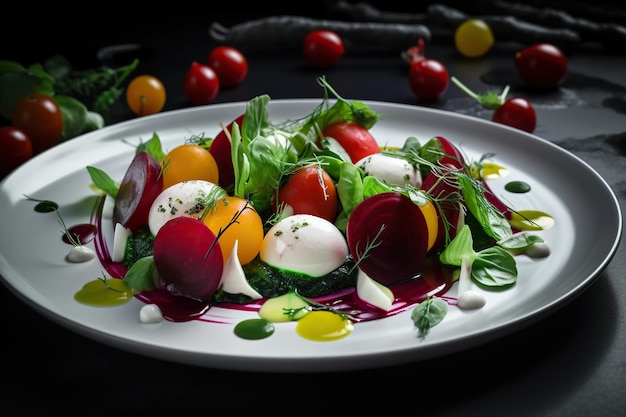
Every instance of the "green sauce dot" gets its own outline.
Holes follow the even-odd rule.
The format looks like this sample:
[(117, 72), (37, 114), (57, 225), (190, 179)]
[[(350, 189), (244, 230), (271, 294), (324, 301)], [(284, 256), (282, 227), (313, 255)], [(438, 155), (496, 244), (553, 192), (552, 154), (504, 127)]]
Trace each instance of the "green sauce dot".
[(275, 329), (274, 324), (267, 319), (259, 318), (249, 319), (241, 321), (235, 326), (234, 331), (236, 335), (244, 339), (255, 340), (267, 338), (273, 334)]
[(505, 189), (510, 192), (517, 193), (525, 193), (530, 191), (531, 189), (530, 185), (524, 182), (520, 181), (511, 181), (505, 185)]

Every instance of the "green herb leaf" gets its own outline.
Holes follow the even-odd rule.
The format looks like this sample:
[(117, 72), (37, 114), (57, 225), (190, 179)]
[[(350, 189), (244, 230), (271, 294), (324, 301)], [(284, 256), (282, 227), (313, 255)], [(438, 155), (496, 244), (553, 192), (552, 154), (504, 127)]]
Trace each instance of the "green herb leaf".
[(523, 231), (514, 234), (497, 242), (497, 245), (503, 248), (511, 250), (520, 250), (528, 248), (536, 243), (541, 243), (545, 240), (536, 235), (532, 235), (525, 231)]
[(65, 140), (76, 137), (84, 132), (88, 116), (88, 112), (87, 108), (83, 103), (72, 97), (60, 95), (55, 95), (53, 98), (59, 107), (62, 115), (63, 124), (62, 133), (62, 140)]
[(87, 166), (86, 168), (90, 176), (93, 183), (100, 189), (111, 196), (111, 197), (116, 198), (119, 190), (119, 184), (113, 180), (110, 176), (100, 169), (92, 166)]
[(448, 310), (448, 304), (443, 300), (439, 298), (428, 297), (428, 298), (414, 307), (411, 314), (411, 318), (418, 331), (418, 336), (421, 340), (429, 333), (431, 328), (440, 323), (446, 315)]
[(512, 235), (512, 230), (510, 224), (504, 215), (487, 200), (479, 183), (465, 174), (457, 173), (458, 182), (461, 187), (461, 192), (467, 208), (474, 216), (480, 224), (487, 235), (497, 240), (501, 240)]
[(134, 290), (141, 291), (147, 291), (155, 288), (154, 277), (154, 272), (155, 268), (153, 256), (147, 256), (136, 261), (127, 272), (124, 278), (125, 283)]
[(513, 285), (516, 281), (517, 277), (517, 271), (515, 259), (511, 254), (504, 249), (498, 246), (490, 247), (478, 252), (474, 252), (473, 247), (473, 241), (470, 227), (466, 224), (460, 229), (455, 237), (440, 255), (440, 261), (446, 265), (461, 266), (464, 256), (471, 267), (471, 276), (473, 281), (485, 287), (502, 289), (501, 288)]
[(498, 246), (494, 246), (483, 250), (478, 253), (472, 264), (472, 277), (473, 281), (485, 287), (502, 289), (507, 288), (515, 284), (517, 277), (516, 261), (510, 253)]
[(136, 152), (137, 153), (144, 151), (152, 156), (160, 163), (162, 162), (165, 156), (165, 152), (163, 150), (160, 138), (156, 132), (154, 132), (151, 138), (147, 142), (143, 142), (137, 147)]

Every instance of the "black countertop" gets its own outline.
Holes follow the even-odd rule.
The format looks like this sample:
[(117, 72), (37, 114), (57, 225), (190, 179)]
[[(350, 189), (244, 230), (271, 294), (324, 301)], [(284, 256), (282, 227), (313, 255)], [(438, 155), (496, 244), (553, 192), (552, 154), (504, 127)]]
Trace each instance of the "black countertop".
[[(146, 357), (95, 342), (49, 321), (15, 296), (4, 286), (0, 286), (0, 321), (3, 332), (3, 388), (0, 392), (2, 414), (43, 415), (146, 415), (157, 412), (198, 413), (241, 412), (245, 413), (358, 415), (509, 416), (622, 416), (626, 407), (626, 247), (620, 246), (609, 265), (592, 286), (554, 313), (514, 333), (476, 347), (429, 360), (383, 368), (358, 371), (303, 374), (277, 374), (202, 368)], [(540, 94), (525, 91), (517, 79), (511, 62), (518, 44), (497, 45), (486, 56), (474, 59), (462, 58), (448, 41), (434, 41), (427, 45), (427, 55), (444, 63), (448, 71), (477, 91), (512, 86), (511, 94), (529, 97), (537, 112), (538, 122), (535, 134), (561, 146), (583, 159), (606, 179), (624, 208), (626, 199), (626, 56), (594, 48), (570, 53), (568, 77), (558, 91)], [(489, 119), (491, 114), (451, 84), (438, 102), (430, 104), (418, 103), (408, 87), (407, 67), (397, 51), (379, 51), (375, 53), (348, 53), (337, 66), (324, 72), (328, 80), (345, 98), (382, 101), (432, 107)], [(143, 47), (139, 73), (149, 73), (161, 78), (169, 94), (165, 111), (190, 107), (182, 91), (182, 80), (190, 62), (204, 60), (212, 46), (207, 34), (208, 23), (203, 25), (193, 18), (188, 25), (156, 25), (154, 37), (121, 32), (114, 43), (138, 43)], [(321, 73), (306, 66), (297, 51), (247, 54), (251, 71), (242, 85), (219, 93), (214, 104), (248, 100), (263, 93), (273, 98), (320, 98), (320, 88), (314, 79)], [(96, 52), (105, 42), (97, 36), (92, 45), (62, 46), (59, 51), (88, 65), (97, 61)], [(122, 102), (106, 117), (109, 124), (133, 117)], [(37, 59), (36, 50), (30, 48), (28, 58)]]

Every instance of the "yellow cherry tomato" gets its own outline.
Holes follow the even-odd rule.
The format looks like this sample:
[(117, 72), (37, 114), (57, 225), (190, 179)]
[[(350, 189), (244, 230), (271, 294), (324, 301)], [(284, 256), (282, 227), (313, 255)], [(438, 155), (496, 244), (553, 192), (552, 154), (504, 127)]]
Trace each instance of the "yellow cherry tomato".
[(424, 203), (419, 205), (419, 207), (426, 221), (428, 233), (428, 250), (432, 249), (437, 239), (438, 235), (439, 221), (436, 207), (432, 201), (428, 200)]
[(494, 43), (494, 37), (491, 29), (486, 22), (480, 19), (468, 19), (459, 25), (456, 30), (454, 35), (455, 45), (458, 51), (463, 55), (467, 57), (479, 57), (485, 55), (492, 47)]
[(247, 264), (255, 258), (258, 254), (264, 237), (263, 222), (259, 214), (250, 204), (246, 199), (234, 196), (228, 196), (219, 199), (215, 205), (203, 219), (204, 222), (218, 238), (218, 240), (224, 259), (229, 257), (237, 240), (237, 255), (241, 265)]
[(164, 86), (158, 78), (150, 75), (140, 75), (133, 79), (129, 84), (126, 90), (126, 97), (127, 103), (131, 110), (138, 116), (144, 116), (154, 114), (160, 112), (164, 107), (166, 100), (166, 91)]
[(211, 153), (200, 145), (188, 143), (176, 147), (169, 151), (165, 156), (162, 163), (163, 169), (163, 189), (180, 182), (191, 180), (205, 180), (217, 184), (219, 179), (219, 172), (217, 164)]

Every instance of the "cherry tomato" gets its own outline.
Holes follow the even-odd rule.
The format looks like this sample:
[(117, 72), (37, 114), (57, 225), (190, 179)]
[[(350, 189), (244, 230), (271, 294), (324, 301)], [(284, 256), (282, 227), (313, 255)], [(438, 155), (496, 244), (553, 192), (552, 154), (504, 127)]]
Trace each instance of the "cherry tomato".
[(150, 75), (140, 75), (133, 79), (129, 84), (126, 90), (126, 99), (128, 105), (137, 116), (144, 116), (154, 114), (160, 112), (164, 107), (166, 100), (166, 91), (164, 86), (158, 78)]
[(521, 130), (531, 133), (536, 129), (536, 114), (534, 109), (530, 103), (526, 99), (518, 97), (508, 98), (500, 107), (495, 110), (492, 116), (492, 121), (520, 129)]
[(559, 48), (551, 44), (545, 43), (540, 43), (528, 47), (517, 53), (514, 61), (517, 72), (525, 85), (532, 88), (547, 89), (557, 88), (564, 80), (567, 74), (567, 69), (568, 65), (566, 56)]
[(333, 180), (327, 172), (318, 166), (308, 166), (298, 171), (289, 178), (288, 182), (279, 189), (278, 196), (278, 202), (282, 205), (284, 210), (288, 210), (287, 206), (291, 207), (293, 214), (309, 214), (317, 216), (333, 222), (337, 213), (337, 192)]
[(448, 71), (442, 63), (436, 60), (426, 58), (424, 52), (424, 42), (421, 37), (416, 44), (402, 53), (403, 58), (409, 63), (409, 86), (417, 98), (421, 101), (429, 102), (437, 100), (442, 93), (447, 89), (448, 83)]
[(211, 153), (200, 145), (189, 143), (178, 146), (169, 151), (164, 157), (162, 162), (163, 168), (163, 189), (180, 182), (191, 180), (205, 180), (218, 185), (219, 176), (218, 167), (216, 162)]
[(0, 127), (0, 174), (7, 174), (29, 159), (33, 156), (33, 149), (31, 141), (24, 131), (13, 126)]
[(345, 53), (345, 47), (342, 38), (335, 32), (327, 30), (316, 30), (309, 33), (305, 38), (302, 45), (302, 52), (305, 59), (312, 67), (323, 69), (333, 67)]
[(210, 66), (201, 64), (197, 62), (193, 62), (190, 67), (185, 77), (183, 86), (186, 97), (192, 104), (199, 105), (208, 104), (212, 102), (218, 94), (220, 86), (217, 74)]
[(20, 99), (14, 108), (12, 115), (11, 124), (15, 127), (22, 130), (29, 138), (32, 144), (34, 154), (38, 154), (50, 148), (58, 143), (61, 137), (63, 125), (62, 113), (59, 107), (56, 103), (49, 95), (35, 93), (29, 94)]
[(448, 83), (448, 72), (445, 66), (439, 61), (427, 58), (411, 62), (409, 69), (409, 84), (411, 89), (417, 98), (422, 101), (436, 101), (443, 92), (447, 89)]
[(368, 130), (362, 126), (355, 123), (339, 122), (330, 125), (323, 129), (322, 134), (325, 137), (332, 137), (340, 144), (351, 158), (351, 162), (355, 163), (359, 161), (363, 158), (374, 153), (380, 152), (380, 148), (376, 140)]
[(455, 31), (454, 38), (456, 48), (464, 56), (473, 58), (485, 55), (492, 47), (494, 43), (494, 39), (492, 31), (485, 21), (478, 19), (468, 19), (460, 24)]
[(237, 240), (237, 255), (240, 263), (243, 265), (253, 260), (259, 253), (264, 235), (263, 221), (257, 211), (250, 205), (246, 199), (234, 196), (229, 196), (219, 199), (203, 221), (216, 236), (221, 232), (217, 239), (225, 261), (229, 257)]
[(228, 46), (218, 46), (211, 51), (207, 60), (207, 64), (215, 71), (218, 77), (220, 87), (229, 88), (239, 85), (245, 78), (248, 72), (248, 62), (244, 55), (236, 48)]

